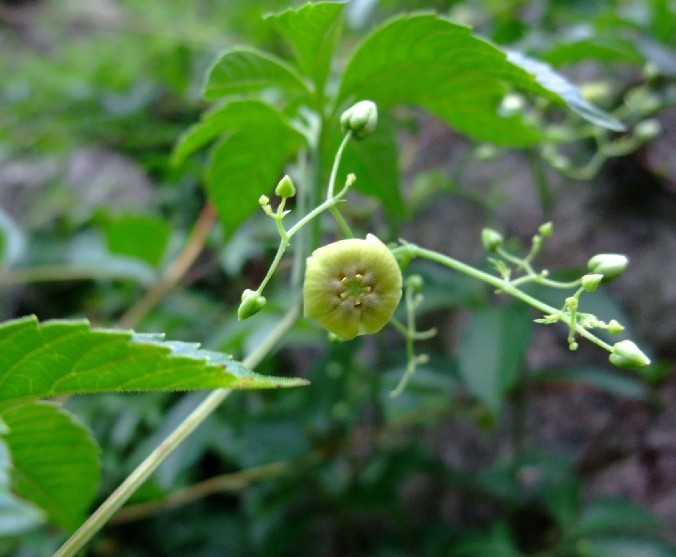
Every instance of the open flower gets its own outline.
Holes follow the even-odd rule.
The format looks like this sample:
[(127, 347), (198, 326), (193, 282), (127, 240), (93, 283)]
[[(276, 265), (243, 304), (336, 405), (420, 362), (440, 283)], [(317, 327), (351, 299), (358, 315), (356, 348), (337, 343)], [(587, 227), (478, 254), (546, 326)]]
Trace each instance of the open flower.
[(390, 250), (375, 236), (368, 234), (366, 239), (349, 239), (336, 242), (319, 248), (308, 258), (304, 284), (304, 309), (306, 317), (313, 318), (321, 325), (345, 341), (362, 334), (372, 334), (380, 331), (391, 318), (401, 298), (402, 292), (402, 277), (400, 269)]

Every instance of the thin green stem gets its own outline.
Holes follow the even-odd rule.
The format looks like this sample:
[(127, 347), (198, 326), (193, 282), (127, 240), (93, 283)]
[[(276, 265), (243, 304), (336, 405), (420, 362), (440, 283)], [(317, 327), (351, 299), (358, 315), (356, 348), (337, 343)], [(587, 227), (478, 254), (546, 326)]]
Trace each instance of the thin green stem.
[[(565, 321), (565, 316), (562, 311), (545, 303), (515, 287), (510, 281), (482, 271), (462, 262), (440, 253), (422, 248), (414, 244), (405, 244), (392, 250), (394, 254), (401, 253), (413, 257), (421, 257), (438, 263), (493, 286), (499, 290), (516, 298), (526, 303), (548, 315), (558, 315)], [(612, 347), (576, 322), (575, 331), (583, 337), (612, 353)]]
[(335, 188), (335, 184), (338, 170), (344, 149), (352, 135), (351, 131), (348, 131), (342, 141), (336, 153), (332, 167), (327, 190), (327, 200), (333, 198), (333, 193)]
[[(231, 393), (231, 389), (219, 389), (211, 392), (176, 429), (171, 432), (160, 444), (120, 485), (57, 551), (53, 557), (72, 557), (101, 529), (112, 516), (167, 458)], [(250, 369), (254, 368), (274, 349), (293, 326), (300, 314), (300, 304), (295, 302), (278, 324), (253, 352), (242, 361), (243, 365)]]

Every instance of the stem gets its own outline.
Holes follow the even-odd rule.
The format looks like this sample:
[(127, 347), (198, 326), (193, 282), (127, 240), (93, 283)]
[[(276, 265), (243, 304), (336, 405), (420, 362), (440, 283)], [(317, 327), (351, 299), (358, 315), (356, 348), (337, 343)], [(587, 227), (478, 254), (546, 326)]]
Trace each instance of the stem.
[(202, 210), (194, 227), (187, 241), (182, 250), (155, 285), (133, 306), (118, 320), (118, 327), (124, 329), (130, 329), (136, 326), (158, 302), (162, 300), (176, 285), (180, 281), (201, 252), (210, 231), (216, 222), (217, 217), (215, 210), (211, 204), (207, 203)]
[[(233, 390), (227, 389), (218, 389), (211, 392), (178, 427), (171, 432), (160, 444), (120, 485), (58, 550), (53, 557), (72, 557), (99, 531), (112, 516), (182, 442), (209, 416)], [(242, 361), (243, 365), (249, 369), (253, 369), (274, 349), (293, 326), (300, 314), (300, 304), (295, 302), (278, 324), (253, 352)]]
[(344, 149), (348, 142), (351, 137), (351, 131), (348, 131), (342, 141), (335, 155), (328, 186), (327, 193), (327, 200), (332, 198), (335, 187), (335, 183), (337, 175), (338, 168), (341, 160)]
[[(404, 253), (413, 257), (421, 257), (438, 263), (496, 287), (499, 290), (516, 298), (549, 315), (560, 315), (564, 317), (561, 311), (520, 290), (509, 281), (482, 271), (462, 262), (445, 255), (420, 247), (414, 244), (406, 244), (393, 250), (393, 254)], [(612, 353), (612, 347), (576, 322), (574, 329), (578, 334), (608, 351)]]

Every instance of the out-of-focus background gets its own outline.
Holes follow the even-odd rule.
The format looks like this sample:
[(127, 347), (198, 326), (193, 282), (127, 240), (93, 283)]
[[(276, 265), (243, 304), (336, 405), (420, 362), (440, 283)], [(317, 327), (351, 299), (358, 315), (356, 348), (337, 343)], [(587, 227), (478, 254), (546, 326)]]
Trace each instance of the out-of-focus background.
[[(644, 376), (610, 370), (604, 353), (585, 345), (571, 355), (562, 331), (553, 327), (527, 328), (523, 377), (547, 378), (505, 395), (499, 416), (491, 415), (466, 392), (456, 367), (464, 351), (483, 349), (471, 326), (473, 311), (495, 312), (491, 333), (499, 343), (509, 340), (506, 310), (532, 320), (526, 309), (505, 305), (468, 280), (422, 267), (428, 288), (423, 322), (440, 328), (427, 348), (432, 357), (400, 399), (387, 395), (403, 369), (400, 343), (389, 336), (327, 347), (317, 330), (303, 323), (264, 371), (280, 374), (289, 369), (312, 379), (312, 387), (284, 393), (238, 394), (226, 403), (135, 496), (136, 507), (124, 512), (94, 541), (88, 555), (286, 556), (497, 555), (667, 556), (676, 540), (676, 194), (676, 6), (672, 0), (522, 1), (479, 0), (420, 2), (357, 0), (348, 3), (336, 73), (358, 39), (383, 20), (408, 9), (429, 9), (469, 25), (482, 37), (549, 62), (596, 103), (629, 123), (638, 142), (601, 155), (593, 137), (570, 145), (508, 150), (477, 144), (422, 111), (401, 108), (400, 165), (408, 213), (394, 225), (404, 238), (476, 264), (482, 262), (481, 229), (489, 225), (525, 247), (540, 224), (552, 220), (555, 232), (544, 248), (541, 264), (552, 269), (581, 269), (593, 253), (624, 252), (632, 262), (626, 273), (594, 296), (594, 312), (620, 319), (656, 362)], [(276, 247), (275, 234), (255, 219), (230, 236), (214, 228), (202, 253), (177, 288), (138, 321), (126, 314), (177, 254), (203, 207), (203, 153), (176, 167), (169, 160), (177, 137), (210, 106), (199, 95), (205, 72), (217, 54), (229, 46), (245, 43), (288, 57), (288, 48), (261, 16), (299, 3), (252, 0), (83, 1), (3, 0), (0, 11), (0, 319), (35, 314), (41, 319), (84, 317), (101, 326), (127, 325), (240, 355), (275, 321), (271, 314), (253, 323), (232, 322), (241, 291), (261, 279)], [(66, 404), (92, 429), (103, 450), (103, 498), (189, 410), (200, 396), (168, 394), (78, 396)], [(4, 531), (0, 512), (0, 552), (18, 556), (49, 555), (64, 534), (40, 523), (21, 534)], [(372, 199), (350, 216), (368, 229)]]

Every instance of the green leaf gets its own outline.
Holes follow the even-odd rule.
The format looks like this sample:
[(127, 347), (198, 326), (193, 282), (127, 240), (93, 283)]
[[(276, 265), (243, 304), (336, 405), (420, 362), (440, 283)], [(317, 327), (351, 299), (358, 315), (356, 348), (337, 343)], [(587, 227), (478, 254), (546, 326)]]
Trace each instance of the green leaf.
[(529, 342), (533, 326), (528, 309), (518, 304), (513, 304), (503, 307), (489, 307), (473, 311), (466, 326), (458, 353), (459, 372), (468, 390), (482, 402), (495, 414), (499, 413), (504, 394), (514, 384)]
[(266, 103), (255, 100), (240, 100), (230, 102), (205, 115), (202, 121), (189, 129), (178, 142), (173, 155), (174, 163), (180, 163), (188, 155), (218, 137), (223, 136), (212, 151), (207, 172), (207, 193), (227, 231), (231, 232), (259, 208), (258, 199), (262, 193), (271, 191), (281, 177), (284, 162), (303, 144), (304, 137), (285, 120), (282, 114)]
[(96, 494), (100, 475), (99, 452), (98, 447), (85, 427), (75, 422), (71, 416), (50, 403), (38, 402), (19, 406), (3, 411), (2, 417), (10, 431), (2, 436), (10, 451), (13, 464), (11, 475), (16, 493), (43, 509), (54, 523), (67, 530), (74, 530), (81, 522), (88, 507)]
[(225, 96), (248, 93), (273, 88), (281, 89), (288, 93), (294, 92), (305, 94), (310, 94), (301, 76), (290, 66), (281, 60), (267, 53), (251, 48), (238, 47), (226, 51), (220, 55), (208, 72), (203, 94), (206, 99), (217, 99)]
[[(347, 145), (341, 163), (341, 168), (345, 174), (354, 173), (357, 179), (353, 186), (355, 190), (379, 199), (392, 216), (401, 216), (406, 211), (399, 186), (398, 150), (391, 121), (381, 114), (376, 130), (365, 141), (350, 141)], [(328, 153), (335, 153), (342, 139), (343, 135), (336, 127)], [(328, 168), (333, 161), (333, 157), (328, 157), (323, 158)]]
[(171, 228), (165, 220), (147, 215), (130, 215), (118, 218), (107, 224), (105, 232), (108, 249), (114, 254), (131, 256), (144, 261), (154, 267), (158, 266), (167, 246), (171, 232)]
[(549, 91), (564, 102), (571, 110), (588, 121), (602, 127), (615, 131), (624, 131), (626, 126), (605, 112), (583, 99), (578, 89), (560, 74), (554, 71), (548, 64), (535, 60), (515, 51), (509, 51), (506, 58), (513, 64), (524, 69), (532, 75), (545, 91)]
[(620, 537), (587, 539), (581, 540), (575, 545), (578, 549), (578, 554), (588, 557), (676, 557), (676, 549), (664, 543), (654, 539), (646, 538), (635, 538), (623, 536)]
[(34, 506), (17, 498), (10, 490), (10, 478), (11, 460), (8, 448), (2, 439), (2, 435), (10, 431), (3, 422), (3, 429), (0, 433), (0, 539), (7, 537), (19, 535), (33, 528), (44, 521), (43, 514)]
[(515, 88), (533, 92), (565, 104), (585, 117), (610, 125), (615, 123), (609, 118), (605, 120), (571, 93), (572, 86), (562, 78), (550, 71), (546, 76), (532, 75), (528, 71), (543, 70), (539, 67), (523, 68), (513, 60), (508, 60), (506, 53), (490, 43), (472, 35), (470, 29), (433, 14), (413, 14), (393, 19), (379, 27), (368, 36), (355, 51), (345, 71), (338, 98), (340, 103), (367, 98), (382, 105), (411, 104), (423, 107), (446, 121), (456, 129), (476, 139), (512, 146), (523, 146), (535, 143), (542, 137), (540, 132), (517, 115), (503, 117), (498, 112), (498, 108), (506, 93)]
[(629, 501), (618, 499), (602, 499), (591, 503), (568, 529), (569, 536), (580, 538), (599, 535), (636, 533), (654, 534), (659, 532), (662, 526), (661, 521), (647, 509)]
[(134, 334), (129, 331), (92, 329), (86, 321), (53, 320), (40, 324), (34, 316), (3, 323), (0, 327), (0, 408), (15, 405), (31, 399), (81, 393), (166, 390), (185, 390), (215, 388), (268, 388), (298, 386), (306, 383), (302, 379), (266, 377), (253, 373), (227, 355), (200, 349), (198, 344), (163, 340), (163, 335)]
[(312, 77), (318, 90), (322, 90), (330, 70), (331, 60), (342, 25), (342, 13), (346, 4), (333, 2), (319, 2), (308, 4), (296, 9), (291, 8), (277, 14), (265, 16), (289, 42), (293, 49), (299, 66), (303, 72)]
[(596, 367), (578, 367), (565, 369), (546, 369), (530, 374), (527, 380), (530, 384), (540, 382), (583, 383), (616, 396), (648, 401), (653, 397), (650, 390), (638, 379), (634, 376)]
[(556, 66), (568, 63), (576, 63), (588, 61), (592, 59), (607, 63), (624, 62), (637, 65), (644, 63), (644, 58), (634, 43), (628, 40), (612, 36), (591, 36), (569, 42), (558, 43), (540, 56), (544, 61)]

